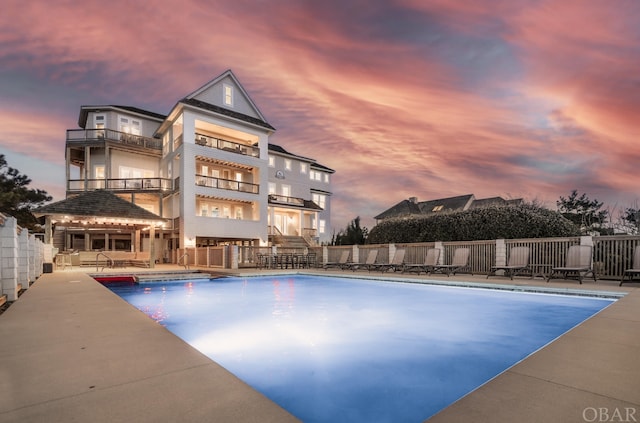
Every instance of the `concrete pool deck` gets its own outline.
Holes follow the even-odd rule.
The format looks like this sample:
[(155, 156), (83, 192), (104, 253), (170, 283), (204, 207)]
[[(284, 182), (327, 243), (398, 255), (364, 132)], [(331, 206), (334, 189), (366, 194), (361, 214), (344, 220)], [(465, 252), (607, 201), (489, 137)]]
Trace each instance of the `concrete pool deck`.
[[(0, 422), (293, 422), (297, 419), (112, 293), (89, 276), (93, 269), (71, 269), (42, 275), (0, 318)], [(585, 282), (554, 280), (548, 283), (541, 279), (491, 277), (466, 275), (434, 277), (401, 275), (404, 279), (436, 279), (454, 283), (495, 284), (512, 286), (516, 289), (546, 288), (626, 293), (620, 300), (431, 418), (428, 422), (565, 422), (640, 421), (640, 283), (618, 287), (616, 281)], [(274, 271), (241, 270), (232, 273), (240, 275), (268, 274)], [(306, 274), (339, 275), (341, 271), (305, 270)], [(355, 272), (356, 276), (375, 277), (381, 273)], [(176, 267), (162, 265), (154, 270), (180, 270)], [(140, 269), (124, 269), (133, 272), (145, 271)], [(385, 274), (393, 278), (400, 275)]]

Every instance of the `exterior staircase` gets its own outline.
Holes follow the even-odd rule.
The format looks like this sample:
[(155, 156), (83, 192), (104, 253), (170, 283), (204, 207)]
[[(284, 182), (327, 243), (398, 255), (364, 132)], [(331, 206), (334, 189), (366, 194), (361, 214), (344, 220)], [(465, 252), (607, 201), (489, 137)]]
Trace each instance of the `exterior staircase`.
[(310, 247), (309, 243), (305, 239), (304, 237), (298, 236), (294, 236), (274, 235), (272, 238), (272, 244), (284, 248), (293, 248), (302, 249)]

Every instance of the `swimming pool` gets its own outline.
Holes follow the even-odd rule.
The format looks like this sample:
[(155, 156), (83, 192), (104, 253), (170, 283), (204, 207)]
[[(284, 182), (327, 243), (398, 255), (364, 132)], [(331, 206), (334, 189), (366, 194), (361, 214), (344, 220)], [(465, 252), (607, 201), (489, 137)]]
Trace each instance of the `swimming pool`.
[(209, 282), (185, 282), (116, 286), (109, 287), (127, 301), (305, 422), (421, 422), (489, 380), (612, 303), (610, 299), (538, 294), (405, 283), (295, 275), (219, 279)]

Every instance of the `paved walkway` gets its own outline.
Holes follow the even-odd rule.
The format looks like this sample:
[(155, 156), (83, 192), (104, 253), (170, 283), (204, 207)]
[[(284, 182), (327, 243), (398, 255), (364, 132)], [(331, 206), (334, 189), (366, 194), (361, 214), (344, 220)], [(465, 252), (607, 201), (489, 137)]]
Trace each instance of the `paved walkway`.
[(93, 423), (184, 422), (293, 422), (297, 419), (128, 304), (84, 273), (66, 271), (45, 274), (0, 316), (0, 422), (89, 422)]
[[(294, 422), (295, 418), (203, 355), (126, 303), (86, 274), (93, 270), (76, 268), (42, 275), (0, 318), (0, 422)], [(537, 287), (565, 290), (581, 289), (627, 293), (622, 299), (433, 417), (428, 422), (567, 422), (640, 421), (640, 283), (618, 287), (615, 281), (584, 282), (583, 286), (574, 281), (554, 281), (547, 283), (539, 279), (516, 278), (513, 282), (505, 278), (461, 275), (449, 278), (439, 277), (450, 283), (501, 284), (523, 289)], [(357, 272), (358, 276), (377, 276), (377, 273)], [(254, 270), (241, 270), (238, 274), (256, 274)], [(177, 270), (175, 267), (160, 266), (157, 270)], [(340, 272), (319, 270), (321, 274), (336, 274)], [(119, 273), (141, 269), (118, 269)], [(426, 276), (411, 276), (422, 280)]]

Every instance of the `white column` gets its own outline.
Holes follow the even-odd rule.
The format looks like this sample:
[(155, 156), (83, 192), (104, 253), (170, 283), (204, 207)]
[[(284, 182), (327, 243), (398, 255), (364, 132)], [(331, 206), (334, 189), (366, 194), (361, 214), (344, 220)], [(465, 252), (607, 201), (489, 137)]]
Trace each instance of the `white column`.
[(389, 255), (387, 263), (391, 263), (395, 255), (397, 248), (395, 244), (394, 243), (390, 243), (388, 247), (389, 249), (388, 255)]
[(436, 241), (434, 244), (434, 248), (439, 250), (440, 252), (439, 256), (438, 257), (437, 264), (444, 264), (444, 246), (442, 242), (440, 241)]
[[(506, 266), (507, 262), (506, 244), (504, 239), (496, 239), (496, 261), (495, 266)], [(500, 274), (504, 274), (504, 270), (499, 270)]]
[(18, 290), (17, 286), (18, 272), (18, 249), (17, 226), (17, 219), (10, 217), (5, 220), (4, 226), (0, 226), (0, 284), (2, 289), (1, 294), (7, 295), (7, 301), (14, 301), (18, 299)]
[(36, 267), (38, 260), (39, 251), (36, 249), (38, 240), (34, 234), (30, 234), (29, 237), (28, 247), (29, 255), (29, 282), (31, 283), (35, 281), (39, 275), (37, 272)]
[[(155, 268), (156, 255), (155, 236), (155, 225), (151, 223), (150, 230), (150, 235), (149, 245), (150, 249), (149, 254), (150, 260), (149, 267), (151, 268)], [(139, 237), (139, 231), (136, 231), (136, 233)]]
[(228, 264), (230, 269), (238, 269), (239, 267), (239, 250), (237, 245), (229, 245), (228, 255), (229, 257), (229, 262)]
[(302, 209), (299, 213), (298, 232), (298, 236), (303, 236), (303, 230), (304, 224), (303, 226), (304, 220), (304, 212)]
[(28, 230), (23, 229), (18, 236), (18, 284), (20, 284), (23, 290), (29, 287), (30, 276), (29, 275), (29, 237)]

